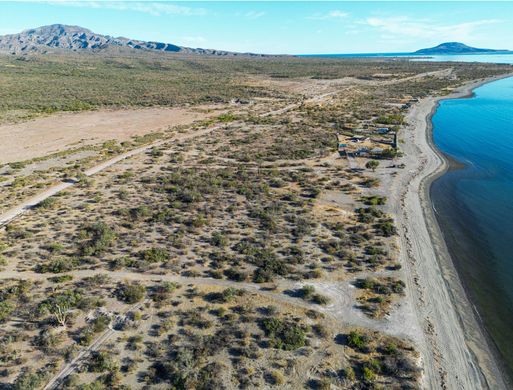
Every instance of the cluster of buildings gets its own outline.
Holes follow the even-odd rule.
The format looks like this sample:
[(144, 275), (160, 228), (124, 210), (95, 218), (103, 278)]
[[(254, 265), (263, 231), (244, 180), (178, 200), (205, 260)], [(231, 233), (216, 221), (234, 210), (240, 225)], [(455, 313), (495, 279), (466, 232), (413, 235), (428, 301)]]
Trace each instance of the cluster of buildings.
[(337, 134), (338, 146), (338, 151), (340, 156), (359, 157), (375, 157), (379, 158), (385, 155), (390, 155), (390, 149), (397, 149), (397, 135), (395, 131), (393, 131), (386, 127), (376, 128), (376, 133), (380, 135), (387, 135), (387, 138), (373, 139), (366, 135), (358, 135), (346, 136), (341, 134)]

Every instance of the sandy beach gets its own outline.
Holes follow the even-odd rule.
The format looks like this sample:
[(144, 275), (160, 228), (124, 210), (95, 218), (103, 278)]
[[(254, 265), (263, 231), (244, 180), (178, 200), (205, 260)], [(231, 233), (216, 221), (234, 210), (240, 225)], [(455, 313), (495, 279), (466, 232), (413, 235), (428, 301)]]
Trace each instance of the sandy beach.
[(436, 219), (429, 195), (430, 184), (447, 170), (448, 162), (434, 146), (431, 137), (431, 118), (440, 100), (467, 97), (480, 85), (506, 76), (501, 76), (464, 85), (450, 95), (442, 97), (427, 97), (413, 106), (406, 118), (408, 125), (403, 134), (401, 147), (405, 155), (404, 160), (406, 167), (393, 182), (390, 195), (400, 234), (401, 259), (409, 292), (409, 304), (415, 312), (419, 327), (423, 330), (423, 339), (418, 341), (424, 372), (424, 387), (432, 389), (507, 389), (506, 384), (497, 362), (487, 342), (485, 333), (478, 322), (472, 304), (468, 299), (451, 259)]

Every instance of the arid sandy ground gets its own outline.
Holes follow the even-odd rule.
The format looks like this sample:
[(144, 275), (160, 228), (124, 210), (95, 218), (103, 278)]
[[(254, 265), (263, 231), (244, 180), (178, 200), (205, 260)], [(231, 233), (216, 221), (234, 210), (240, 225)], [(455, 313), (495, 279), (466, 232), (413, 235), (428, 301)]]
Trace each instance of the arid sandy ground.
[[(298, 281), (281, 280), (276, 282), (279, 287), (273, 292), (259, 284), (233, 281), (219, 281), (193, 274), (189, 276), (165, 275), (126, 271), (104, 271), (112, 276), (112, 280), (120, 283), (132, 280), (147, 283), (158, 281), (167, 282), (173, 281), (188, 284), (241, 288), (272, 298), (277, 305), (291, 304), (306, 309), (315, 309), (324, 314), (342, 328), (361, 327), (369, 330), (381, 332), (388, 337), (398, 337), (413, 341), (420, 339), (419, 329), (411, 326), (410, 311), (405, 310), (405, 306), (394, 301), (386, 310), (389, 316), (372, 319), (359, 308), (357, 297), (361, 292), (354, 287), (355, 275), (347, 275), (345, 281), (342, 266), (331, 265), (332, 272), (328, 273), (318, 280)], [(234, 133), (224, 133), (228, 127), (222, 124), (217, 126), (211, 126), (203, 130), (185, 130), (166, 140), (157, 142), (123, 154), (86, 171), (86, 175), (99, 176), (98, 190), (103, 191), (109, 187), (111, 181), (128, 170), (141, 169), (148, 165), (148, 154), (155, 145), (165, 152), (160, 161), (171, 161), (176, 145), (188, 140), (199, 139), (221, 142), (230, 134), (236, 138), (241, 132), (237, 126)], [(297, 159), (282, 159), (263, 164), (264, 169), (274, 169), (278, 172), (289, 171), (299, 173), (303, 171), (318, 177), (330, 178), (334, 173), (337, 180), (347, 178), (357, 186), (363, 176), (362, 172), (353, 175), (344, 172), (348, 163), (334, 151), (324, 157)], [(358, 196), (365, 190), (356, 190), (352, 196), (335, 190), (326, 191), (319, 199), (319, 207), (312, 208), (315, 215), (325, 215), (334, 222), (345, 220), (349, 225), (354, 218), (354, 208), (358, 201)], [(65, 189), (79, 196), (84, 190), (69, 183), (62, 183), (1, 215), (0, 220), (5, 222), (24, 210), (27, 206), (31, 206)], [(192, 157), (188, 163), (173, 167), (174, 169), (185, 168), (196, 162), (198, 170), (207, 169), (213, 173), (219, 169), (229, 168), (236, 160), (232, 158), (217, 155), (211, 148), (203, 157), (218, 158), (217, 164), (209, 164)], [(298, 112), (300, 105), (296, 103), (290, 103), (283, 106), (270, 106), (267, 112), (260, 112), (259, 116), (267, 121), (291, 115), (292, 119)], [(300, 290), (307, 285), (316, 289), (320, 294), (328, 299), (329, 303), (322, 306), (303, 301), (297, 297), (290, 296), (285, 292)], [(18, 269), (20, 263), (12, 261), (0, 272), (2, 279), (15, 278), (22, 278), (37, 281), (41, 279), (39, 274)], [(313, 106), (331, 101), (337, 91), (322, 89), (320, 94), (306, 100), (306, 104)], [(110, 336), (116, 336), (115, 332), (109, 330), (92, 343), (93, 348), (103, 348)], [(50, 384), (61, 380), (75, 369), (75, 365), (71, 362), (71, 366), (65, 365), (62, 372), (56, 374)], [(92, 269), (74, 273), (74, 278), (85, 278), (95, 276), (98, 272)], [(358, 276), (393, 276), (392, 272), (386, 270), (383, 274), (369, 272)], [(30, 212), (17, 222), (23, 223), (26, 218), (38, 218)], [(258, 164), (248, 163), (246, 169), (250, 171), (253, 167), (258, 170)], [(191, 146), (191, 154), (199, 153), (194, 146), (199, 143), (193, 142)], [(380, 241), (393, 241), (392, 237), (382, 237)], [(159, 164), (154, 164), (157, 171)], [(387, 258), (382, 261), (393, 261)], [(264, 126), (260, 131), (267, 130)], [(306, 250), (307, 244), (302, 245)]]
[(185, 125), (220, 113), (214, 110), (207, 111), (205, 106), (205, 110), (181, 108), (155, 108), (137, 109), (103, 110), (74, 113), (61, 113), (39, 118), (26, 122), (0, 126), (1, 149), (0, 154), (0, 164), (29, 159), (64, 150), (74, 145), (74, 147), (93, 144), (114, 139), (118, 141), (128, 140), (132, 137), (165, 130), (172, 126)]
[[(133, 137), (165, 130), (172, 126), (186, 125), (220, 113), (221, 106), (200, 106), (193, 108), (158, 108), (98, 110), (73, 113), (60, 113), (38, 118), (21, 123), (0, 125), (0, 164), (28, 160), (75, 147), (95, 144), (114, 139), (120, 142), (128, 140)], [(409, 77), (374, 80), (364, 80), (351, 77), (331, 80), (275, 80), (255, 78), (247, 83), (290, 93), (307, 98), (322, 100), (343, 87), (362, 85), (375, 86), (384, 86), (426, 77), (448, 77), (453, 69), (447, 68), (439, 71), (429, 72)]]
[[(254, 116), (241, 123), (208, 125), (201, 129), (188, 129), (104, 161), (84, 171), (85, 176), (93, 176), (92, 190), (87, 190), (70, 180), (43, 191), (0, 214), (0, 226), (36, 204), (66, 189), (59, 201), (78, 220), (91, 217), (120, 218), (115, 209), (120, 201), (111, 186), (128, 173), (127, 189), (137, 191), (136, 183), (144, 176), (157, 178), (179, 173), (184, 168), (192, 176), (205, 169), (212, 174), (225, 168), (227, 173), (243, 164), (247, 173), (275, 170), (278, 179), (285, 170), (291, 176), (301, 172), (305, 175), (304, 189), (295, 181), (287, 190), (299, 197), (310, 198), (312, 217), (319, 218), (316, 229), (323, 232), (313, 243), (329, 237), (323, 228), (339, 221), (344, 228), (358, 224), (356, 207), (364, 205), (362, 196), (386, 196), (389, 200), (378, 209), (393, 215), (400, 236), (382, 236), (369, 243), (391, 251), (376, 269), (365, 252), (356, 256), (365, 261), (354, 269), (333, 259), (315, 265), (320, 274), (309, 279), (278, 277), (273, 287), (245, 280), (211, 279), (204, 263), (190, 261), (186, 250), (181, 257), (183, 274), (172, 267), (137, 269), (122, 266), (118, 269), (103, 268), (100, 262), (69, 271), (77, 280), (94, 276), (98, 271), (111, 276), (113, 282), (137, 281), (144, 283), (171, 281), (200, 286), (244, 288), (259, 297), (273, 300), (279, 305), (290, 305), (302, 310), (315, 309), (325, 315), (339, 327), (362, 327), (385, 335), (412, 341), (421, 358), (423, 388), (472, 389), (504, 387), (493, 362), (473, 319), (461, 308), (467, 304), (464, 295), (460, 295), (457, 276), (440, 258), (445, 255), (442, 241), (435, 235), (426, 192), (427, 179), (444, 168), (442, 161), (430, 147), (427, 139), (429, 115), (438, 99), (429, 96), (413, 105), (406, 117), (406, 124), (401, 130), (404, 170), (384, 158), (374, 173), (364, 167), (368, 160), (364, 158), (345, 160), (330, 148), (329, 153), (307, 158), (294, 157), (272, 160), (273, 136), (285, 126), (291, 126), (292, 131), (281, 136), (307, 137), (295, 125), (326, 106), (346, 103), (345, 98), (351, 93), (358, 94), (357, 85), (377, 87), (431, 77), (452, 77), (451, 68), (401, 79), (359, 80), (350, 78), (319, 82), (284, 82), (280, 88), (299, 94), (288, 100), (246, 109)], [(76, 114), (61, 114), (21, 124), (0, 127), (0, 134), (10, 142), (2, 144), (1, 162), (15, 161), (65, 149), (77, 142), (95, 143), (115, 138), (120, 140), (165, 129), (173, 125), (188, 124), (211, 114), (184, 109), (145, 109), (120, 111), (99, 111)], [(382, 278), (396, 275), (406, 282), (406, 297), (391, 301), (378, 318), (365, 314), (358, 303), (357, 278)], [(11, 240), (15, 254), (0, 271), (0, 279), (25, 279), (37, 281), (48, 287), (47, 271), (33, 272), (34, 264), (45, 261), (32, 259), (31, 242)], [(39, 219), (71, 223), (68, 213), (49, 208), (44, 219), (37, 209), (14, 223), (38, 232)], [(307, 284), (329, 300), (321, 306), (287, 294), (288, 290), (299, 290)], [(269, 153), (267, 162), (242, 160), (249, 153), (244, 147), (254, 139), (261, 139), (258, 146)], [(79, 366), (71, 361), (52, 377), (50, 388)], [(110, 328), (91, 343), (94, 348), (102, 348), (116, 333)], [(145, 202), (162, 207), (166, 201), (159, 202), (140, 191), (129, 206)], [(199, 246), (209, 245), (210, 229), (189, 236), (199, 239)], [(314, 177), (318, 179), (319, 194), (310, 197), (308, 183)], [(363, 186), (360, 181), (369, 177), (380, 178), (379, 186)], [(145, 239), (154, 240), (170, 225), (161, 225)], [(143, 222), (132, 234), (142, 236), (150, 223)], [(106, 307), (113, 312), (123, 306), (111, 299)], [(403, 269), (390, 267), (398, 254)], [(242, 231), (249, 226), (242, 212), (234, 220), (244, 221)], [(278, 185), (269, 192), (274, 196), (285, 191)], [(173, 237), (173, 233), (160, 241), (166, 246)], [(99, 200), (83, 202), (95, 193)], [(353, 190), (342, 192), (343, 185), (349, 185)], [(243, 265), (243, 271), (253, 270), (252, 266)], [(231, 210), (224, 218), (228, 222), (232, 216)], [(38, 252), (47, 249), (35, 243)], [(275, 88), (281, 82), (268, 81)], [(316, 367), (315, 356), (308, 363)], [(310, 244), (301, 241), (302, 250)], [(294, 389), (304, 382), (296, 380)], [(352, 250), (357, 246), (345, 242)], [(44, 230), (44, 234), (53, 234), (51, 230)], [(112, 208), (108, 214), (103, 206)], [(151, 323), (156, 317), (149, 313)], [(239, 193), (234, 200), (244, 198)], [(288, 120), (279, 124), (276, 119)]]

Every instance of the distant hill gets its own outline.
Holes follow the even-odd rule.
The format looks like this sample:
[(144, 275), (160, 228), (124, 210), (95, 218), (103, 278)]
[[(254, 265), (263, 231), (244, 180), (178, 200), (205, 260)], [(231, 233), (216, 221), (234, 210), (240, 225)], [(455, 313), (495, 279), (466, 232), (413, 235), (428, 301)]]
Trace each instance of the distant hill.
[(203, 54), (224, 56), (229, 55), (261, 56), (260, 55), (249, 53), (239, 53), (209, 49), (183, 47), (168, 43), (148, 41), (143, 41), (121, 37), (113, 37), (106, 35), (97, 34), (83, 27), (57, 24), (26, 30), (20, 33), (0, 36), (0, 52), (12, 54), (35, 53), (45, 53), (59, 51), (73, 51), (77, 52), (90, 51), (99, 51), (111, 48), (117, 48), (122, 47), (137, 50), (143, 50), (173, 53), (186, 53)]
[(459, 42), (447, 42), (431, 48), (427, 48), (416, 51), (414, 54), (424, 54), (428, 55), (441, 54), (464, 54), (481, 53), (504, 52), (508, 52), (508, 50), (487, 49), (477, 48), (471, 47)]

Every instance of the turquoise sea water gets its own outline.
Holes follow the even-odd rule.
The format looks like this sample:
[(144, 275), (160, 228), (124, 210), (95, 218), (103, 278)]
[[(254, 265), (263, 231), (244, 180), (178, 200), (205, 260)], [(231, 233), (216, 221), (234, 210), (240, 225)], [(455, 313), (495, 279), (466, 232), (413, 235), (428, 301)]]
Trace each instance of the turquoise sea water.
[(423, 61), (446, 62), (475, 62), (492, 63), (509, 64), (513, 64), (513, 53), (509, 54), (477, 54), (455, 55), (433, 55), (428, 58), (416, 59), (413, 60), (417, 61)]
[(513, 77), (484, 85), (476, 90), (473, 98), (442, 101), (433, 118), (433, 139), (439, 150), (456, 160), (464, 164), (463, 168), (453, 169), (434, 182), (431, 188), (431, 196), (436, 213), (454, 262), (470, 297), (476, 307), (481, 319), (502, 357), (510, 376), (513, 371)]
[(490, 63), (513, 64), (513, 53), (505, 54), (476, 54), (454, 55), (442, 55), (420, 56), (410, 53), (366, 53), (364, 54), (334, 54), (312, 55), (305, 55), (308, 56), (342, 58), (363, 58), (386, 57), (395, 57), (399, 58), (404, 57), (412, 58), (412, 61), (423, 61), (446, 62), (479, 62)]

